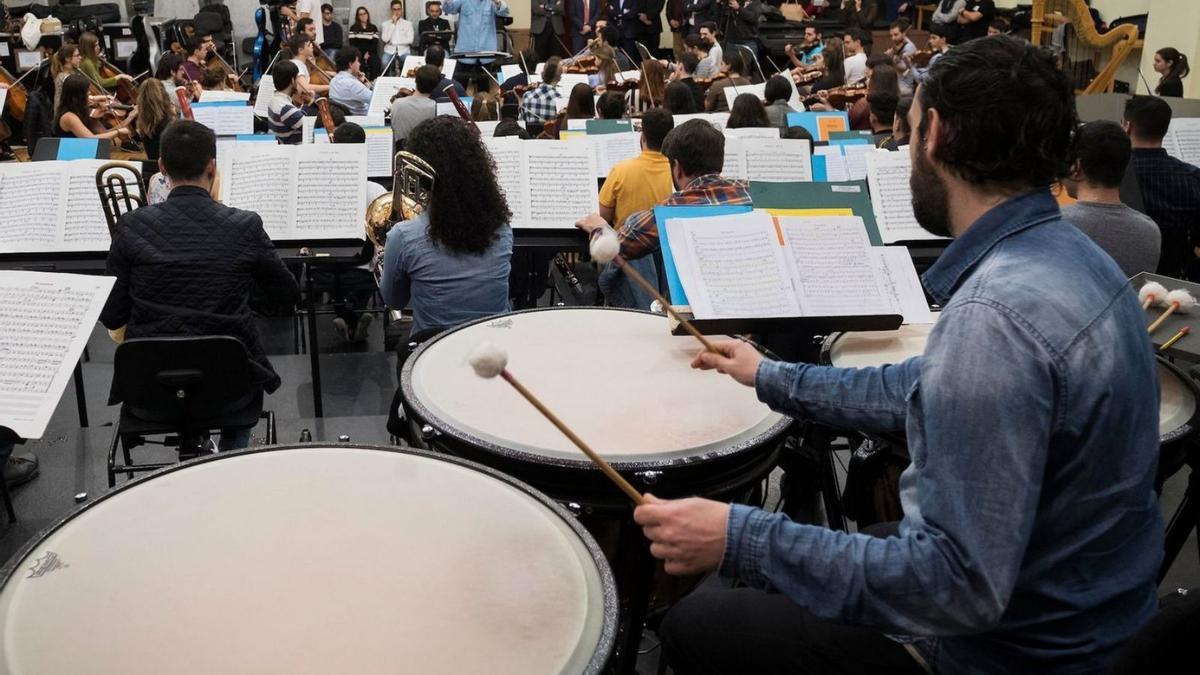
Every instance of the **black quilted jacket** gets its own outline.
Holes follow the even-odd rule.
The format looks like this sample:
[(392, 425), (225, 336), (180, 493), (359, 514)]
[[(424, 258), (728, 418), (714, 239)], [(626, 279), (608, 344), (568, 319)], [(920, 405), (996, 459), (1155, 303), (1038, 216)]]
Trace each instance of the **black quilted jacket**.
[(212, 199), (206, 190), (191, 186), (176, 187), (164, 203), (140, 208), (120, 218), (107, 260), (107, 274), (117, 278), (100, 319), (109, 330), (127, 326), (125, 338), (169, 336), (230, 335), (242, 341), (259, 367), (258, 380), (269, 393), (280, 387), (280, 380), (266, 357), (248, 302), (252, 283), (256, 283), (265, 296), (285, 304), (299, 300), (298, 283), (279, 258), (256, 213), (227, 207)]

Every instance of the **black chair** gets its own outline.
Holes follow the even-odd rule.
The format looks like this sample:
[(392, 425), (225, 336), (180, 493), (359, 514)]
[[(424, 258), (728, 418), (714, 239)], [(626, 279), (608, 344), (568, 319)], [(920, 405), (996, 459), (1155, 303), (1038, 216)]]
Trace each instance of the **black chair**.
[(1179, 590), (1160, 599), (1160, 612), (1151, 622), (1135, 635), (1123, 646), (1110, 671), (1111, 675), (1130, 675), (1144, 673), (1164, 673), (1193, 672), (1194, 664), (1195, 639), (1200, 635), (1200, 590)]
[(229, 10), (227, 6), (210, 0), (206, 5), (203, 1), (198, 13), (193, 17), (193, 25), (198, 35), (212, 31), (216, 49), (231, 66), (236, 68), (238, 63), (237, 56), (233, 47), (233, 29)]
[[(150, 471), (172, 465), (168, 463), (133, 464), (130, 453), (131, 448), (147, 444), (179, 446), (181, 460), (205, 451), (205, 442), (224, 428), (253, 428), (261, 418), (267, 420), (266, 445), (277, 442), (274, 413), (262, 410), (263, 390), (251, 379), (255, 366), (241, 341), (229, 336), (130, 339), (118, 346), (114, 358), (113, 403), (122, 403), (119, 421), (111, 441), (108, 459), (108, 483), (113, 487), (117, 473), (125, 473), (131, 479), (135, 472)], [(118, 443), (123, 451), (123, 464), (117, 464), (116, 457)], [(149, 441), (147, 436), (165, 436), (161, 441)]]

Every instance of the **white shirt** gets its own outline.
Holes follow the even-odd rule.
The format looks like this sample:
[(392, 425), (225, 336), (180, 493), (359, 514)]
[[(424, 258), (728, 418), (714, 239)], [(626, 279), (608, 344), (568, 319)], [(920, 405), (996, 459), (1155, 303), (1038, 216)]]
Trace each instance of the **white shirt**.
[(412, 25), (407, 19), (401, 18), (394, 22), (389, 19), (382, 24), (381, 35), (385, 53), (392, 54), (405, 55), (409, 53), (411, 45), (414, 40), (414, 30)]
[(318, 0), (297, 0), (296, 5), (296, 10), (297, 14), (302, 15), (307, 14), (314, 22), (316, 29), (315, 45), (319, 45), (324, 42), (323, 27), (323, 19)]
[(723, 50), (719, 43), (714, 43), (710, 49), (708, 58), (711, 58), (717, 69), (719, 70), (723, 64)]
[(856, 85), (864, 80), (866, 76), (867, 55), (861, 52), (845, 59), (844, 63), (845, 77), (845, 86), (851, 86)]
[(298, 77), (302, 77), (309, 78), (309, 72), (307, 67), (303, 60), (299, 59), (291, 59), (291, 62), (297, 66), (298, 72)]

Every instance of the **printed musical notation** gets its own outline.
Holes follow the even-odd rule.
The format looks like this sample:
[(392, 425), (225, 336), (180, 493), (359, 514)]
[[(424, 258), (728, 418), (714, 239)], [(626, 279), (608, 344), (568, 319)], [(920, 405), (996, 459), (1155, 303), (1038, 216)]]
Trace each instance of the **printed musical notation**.
[(912, 168), (910, 153), (906, 150), (895, 152), (873, 152), (866, 154), (867, 176), (872, 204), (880, 234), (885, 244), (903, 241), (939, 239), (919, 226), (913, 213), (910, 180)]
[(1163, 138), (1163, 146), (1171, 156), (1196, 166), (1200, 166), (1200, 118), (1172, 118), (1167, 135)]
[(112, 277), (21, 271), (0, 271), (0, 422), (23, 438), (39, 438), (43, 433), (115, 281)]
[[(13, 163), (0, 163), (0, 253), (90, 252), (105, 251), (109, 248), (110, 238), (96, 186), (95, 173), (107, 160), (82, 159), (80, 160)], [(137, 193), (137, 186), (131, 173), (127, 175), (130, 192)]]
[(577, 141), (551, 141), (525, 142), (510, 138), (485, 138), (485, 142), (496, 163), (498, 178), (513, 214), (511, 226), (515, 228), (550, 229), (571, 229), (577, 220), (598, 208), (595, 147), (590, 143)]

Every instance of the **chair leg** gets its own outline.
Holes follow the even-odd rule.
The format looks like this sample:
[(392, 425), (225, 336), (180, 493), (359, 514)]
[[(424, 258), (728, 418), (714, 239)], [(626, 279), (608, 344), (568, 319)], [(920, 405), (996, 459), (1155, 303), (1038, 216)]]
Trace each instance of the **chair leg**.
[(108, 486), (111, 490), (115, 485), (115, 477), (116, 451), (121, 435), (118, 421), (118, 425), (114, 427), (113, 435), (110, 444), (107, 461), (107, 474)]
[(1164, 549), (1164, 556), (1158, 575), (1158, 583), (1162, 582), (1174, 561), (1182, 549), (1192, 531), (1196, 531), (1200, 537), (1200, 510), (1197, 503), (1198, 498), (1197, 491), (1200, 487), (1196, 470), (1192, 469), (1189, 475), (1188, 486), (1178, 507), (1167, 524)]
[(1, 476), (0, 479), (0, 500), (2, 500), (8, 519), (9, 524), (13, 524), (17, 522), (15, 511), (11, 499), (10, 493), (6, 483)]

